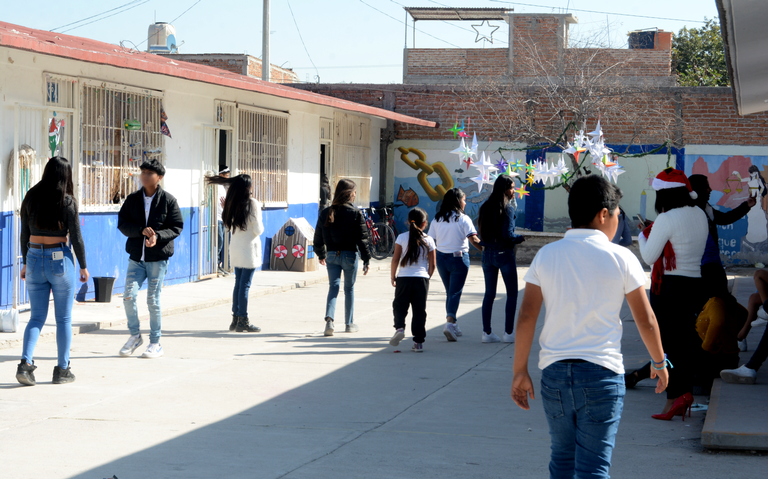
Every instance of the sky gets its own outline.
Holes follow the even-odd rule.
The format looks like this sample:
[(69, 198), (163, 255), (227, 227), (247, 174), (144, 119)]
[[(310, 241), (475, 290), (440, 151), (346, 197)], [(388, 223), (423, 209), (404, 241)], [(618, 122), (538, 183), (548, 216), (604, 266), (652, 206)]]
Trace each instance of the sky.
[[(640, 2), (605, 0), (530, 0), (523, 3), (489, 0), (271, 0), (271, 63), (294, 69), (302, 82), (341, 83), (401, 83), (406, 14), (402, 7), (483, 7), (510, 8), (519, 13), (572, 13), (579, 21), (570, 27), (571, 38), (593, 38), (612, 48), (626, 48), (627, 31), (654, 28), (675, 32), (684, 27), (695, 28), (703, 25), (704, 18), (716, 18), (717, 12), (715, 0), (648, 0)], [(148, 26), (156, 20), (174, 23), (181, 53), (246, 53), (261, 58), (262, 34), (262, 0), (71, 0), (52, 8), (30, 8), (28, 3), (9, 0), (1, 0), (0, 21), (94, 39), (115, 44), (125, 40), (125, 45), (137, 44), (145, 51)], [(490, 22), (500, 27), (494, 34), (494, 43), (475, 43), (476, 35), (472, 27), (477, 21), (455, 22), (417, 21), (415, 39), (417, 48), (506, 48), (509, 29), (504, 21)], [(412, 21), (408, 18), (408, 47), (413, 46)]]

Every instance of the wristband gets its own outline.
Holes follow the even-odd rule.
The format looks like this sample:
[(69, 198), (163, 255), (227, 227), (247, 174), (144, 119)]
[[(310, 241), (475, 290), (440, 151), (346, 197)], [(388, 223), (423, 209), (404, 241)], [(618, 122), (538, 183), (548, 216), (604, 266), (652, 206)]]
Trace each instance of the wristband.
[[(664, 356), (664, 360), (660, 362), (657, 362), (652, 359), (652, 365), (653, 369), (658, 370), (662, 370), (666, 368), (667, 364), (670, 369), (674, 367), (670, 361), (668, 359), (666, 353)], [(661, 366), (657, 367), (657, 364)]]

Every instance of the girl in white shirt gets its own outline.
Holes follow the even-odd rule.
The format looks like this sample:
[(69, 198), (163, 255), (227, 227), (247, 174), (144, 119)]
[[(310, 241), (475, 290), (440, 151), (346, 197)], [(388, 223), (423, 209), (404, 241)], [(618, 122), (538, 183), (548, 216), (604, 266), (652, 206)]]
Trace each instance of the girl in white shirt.
[(447, 191), (428, 233), (435, 240), (437, 252), (436, 257), (436, 266), (446, 291), (446, 313), (447, 321), (444, 328), (444, 334), (449, 341), (454, 341), (463, 334), (456, 324), (457, 314), (461, 296), (469, 268), (469, 243), (482, 252), (476, 230), (471, 219), (463, 212), (466, 205), (466, 194), (457, 187)]
[(408, 213), (409, 231), (398, 236), (391, 264), (391, 283), (396, 288), (393, 306), (396, 332), (390, 341), (391, 346), (397, 346), (404, 337), (405, 320), (410, 305), (412, 309), (412, 322), (411, 329), (414, 339), (412, 351), (417, 352), (423, 352), (423, 345), (426, 335), (426, 305), (430, 279), (435, 269), (435, 242), (428, 236), (422, 233), (427, 224), (427, 214), (422, 208), (414, 208)]
[(260, 266), (262, 253), (261, 248), (260, 235), (264, 232), (261, 205), (252, 195), (252, 178), (248, 175), (239, 175), (232, 178), (221, 176), (210, 177), (205, 180), (212, 184), (227, 186), (226, 200), (223, 207), (222, 220), (226, 229), (232, 233), (229, 247), (230, 261), (235, 270), (235, 285), (233, 293), (232, 321), (228, 330), (239, 332), (260, 332), (260, 328), (249, 323), (248, 314), (248, 298), (251, 282), (256, 268)]
[[(667, 390), (667, 403), (662, 414), (654, 415), (655, 419), (670, 420), (675, 411), (684, 410), (692, 404), (693, 377), (702, 342), (695, 328), (696, 320), (706, 301), (701, 276), (701, 264), (709, 232), (707, 217), (703, 210), (696, 206), (690, 184), (683, 172), (671, 168), (661, 172), (654, 180), (653, 186), (657, 191), (655, 207), (658, 214), (656, 221), (639, 235), (640, 252), (645, 262), (653, 266), (650, 302), (658, 321), (663, 346), (673, 367), (670, 371), (670, 381)], [(675, 404), (679, 397), (679, 404)]]

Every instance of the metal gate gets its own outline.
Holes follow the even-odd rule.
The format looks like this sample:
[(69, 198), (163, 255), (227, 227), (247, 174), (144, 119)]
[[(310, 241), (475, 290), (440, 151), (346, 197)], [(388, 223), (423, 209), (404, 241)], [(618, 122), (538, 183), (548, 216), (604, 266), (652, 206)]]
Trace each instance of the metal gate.
[[(77, 137), (74, 121), (74, 109), (33, 105), (27, 105), (16, 103), (14, 107), (14, 129), (13, 158), (8, 172), (11, 177), (13, 204), (13, 230), (15, 237), (13, 241), (13, 309), (29, 309), (29, 299), (25, 285), (20, 275), (23, 264), (19, 235), (21, 228), (20, 211), (26, 192), (39, 181), (48, 158), (56, 155), (65, 157), (72, 163), (75, 159), (72, 155), (74, 150), (73, 145)], [(77, 169), (73, 167), (73, 176)]]
[(203, 126), (201, 161), (200, 186), (199, 195), (200, 199), (199, 224), (199, 266), (198, 279), (204, 279), (216, 276), (218, 267), (218, 226), (216, 185), (207, 185), (204, 178), (218, 174), (218, 129), (210, 126)]

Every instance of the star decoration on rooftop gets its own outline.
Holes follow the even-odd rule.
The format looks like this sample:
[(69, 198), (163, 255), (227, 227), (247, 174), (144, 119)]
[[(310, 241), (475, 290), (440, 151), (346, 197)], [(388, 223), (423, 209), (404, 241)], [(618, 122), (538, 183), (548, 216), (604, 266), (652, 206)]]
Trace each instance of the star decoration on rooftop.
[(471, 25), (473, 29), (477, 33), (475, 42), (477, 43), (483, 40), (488, 42), (493, 43), (493, 34), (501, 27), (489, 24), (488, 20), (485, 20), (478, 25)]

